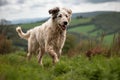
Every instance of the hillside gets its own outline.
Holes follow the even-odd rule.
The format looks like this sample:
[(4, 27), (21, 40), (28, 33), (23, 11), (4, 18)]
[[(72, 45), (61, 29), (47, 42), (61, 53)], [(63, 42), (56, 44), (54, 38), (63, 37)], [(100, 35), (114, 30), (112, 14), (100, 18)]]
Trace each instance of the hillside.
[(120, 13), (116, 12), (111, 12), (113, 13), (110, 13), (98, 15), (93, 18), (93, 22), (96, 26), (96, 28), (98, 28), (99, 31), (100, 29), (106, 32), (106, 34), (110, 34), (120, 32), (120, 21), (119, 23), (120, 17)]
[[(120, 23), (119, 24), (120, 17), (120, 13), (118, 12), (105, 12), (101, 14), (101, 11), (100, 13), (95, 15), (96, 16), (88, 17), (83, 18), (85, 17), (79, 17), (72, 19), (72, 22), (71, 23), (68, 31), (70, 32), (74, 32), (79, 34), (80, 36), (84, 35), (89, 37), (96, 38), (100, 37), (102, 34), (103, 31), (105, 34), (105, 42), (108, 42), (109, 44), (111, 43), (113, 39), (112, 38), (113, 38), (113, 34), (119, 33), (120, 31), (120, 25), (119, 27)], [(106, 37), (111, 36), (112, 36), (111, 39), (109, 37), (109, 39)]]
[[(80, 42), (80, 40), (84, 40), (84, 39), (88, 40), (91, 39), (98, 40), (98, 39), (101, 35), (104, 31), (105, 32), (105, 36), (104, 40), (106, 44), (107, 41), (107, 44), (111, 44), (111, 43), (113, 39), (113, 37), (115, 33), (119, 33), (120, 31), (120, 25), (119, 27), (120, 23), (119, 24), (120, 16), (120, 12), (93, 12), (91, 13), (84, 13), (83, 17), (77, 17), (77, 16), (81, 15), (81, 13), (77, 13), (76, 17), (74, 15), (76, 14), (73, 14), (74, 18), (72, 18), (70, 25), (68, 28), (68, 34), (71, 34), (77, 37), (77, 42)], [(7, 36), (10, 37), (10, 34), (15, 34), (10, 38), (14, 41), (12, 41), (14, 45), (20, 46), (24, 46), (25, 49), (27, 46), (27, 44), (25, 40), (19, 38), (15, 32), (16, 32), (15, 29), (15, 27), (20, 26), (22, 27), (24, 32), (25, 32), (29, 29), (42, 24), (45, 21), (39, 21), (41, 22), (30, 23), (20, 24), (14, 25), (13, 29), (11, 30), (15, 30), (10, 32), (9, 33)], [(85, 14), (90, 16), (91, 17), (86, 16), (84, 17)], [(1, 25), (0, 29), (3, 29)], [(9, 30), (7, 27), (6, 30)], [(95, 15), (95, 16), (92, 15), (96, 14)]]
[(93, 12), (89, 12), (77, 13), (73, 13), (72, 18), (75, 18), (79, 16), (86, 17), (92, 17), (102, 14), (112, 13), (112, 11), (97, 11)]

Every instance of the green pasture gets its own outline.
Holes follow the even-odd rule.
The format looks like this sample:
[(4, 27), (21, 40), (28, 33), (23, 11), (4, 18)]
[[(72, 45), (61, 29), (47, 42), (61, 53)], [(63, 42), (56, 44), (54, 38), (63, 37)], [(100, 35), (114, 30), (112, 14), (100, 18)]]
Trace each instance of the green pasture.
[[(100, 35), (102, 35), (102, 33), (103, 31), (100, 29), (100, 30), (96, 30), (96, 31), (90, 32), (90, 31), (92, 31), (93, 29), (95, 29), (95, 25), (94, 24), (91, 25), (91, 24), (90, 25), (82, 25), (82, 26), (74, 27), (69, 29), (68, 31), (70, 32), (75, 32), (79, 34), (83, 34), (83, 35), (86, 35), (90, 37), (98, 37), (99, 36), (100, 37)], [(109, 44), (110, 45), (112, 42), (113, 41), (113, 34), (110, 35), (108, 35), (104, 37), (104, 42), (105, 44)], [(90, 33), (89, 33), (90, 32)]]
[(70, 23), (70, 25), (83, 24), (90, 23), (92, 19), (93, 18), (82, 18), (76, 19), (78, 18), (73, 18)]
[(113, 42), (114, 35), (112, 34), (113, 35), (109, 35), (105, 36), (104, 41), (104, 43), (108, 43), (110, 46)]
[(25, 29), (30, 29), (34, 27), (38, 26), (42, 24), (42, 22), (38, 22), (34, 23), (30, 23), (22, 24), (20, 26)]
[(73, 28), (69, 29), (68, 31), (80, 33), (84, 34), (88, 34), (86, 33), (94, 29), (96, 27), (93, 25), (86, 25), (84, 26), (80, 26)]

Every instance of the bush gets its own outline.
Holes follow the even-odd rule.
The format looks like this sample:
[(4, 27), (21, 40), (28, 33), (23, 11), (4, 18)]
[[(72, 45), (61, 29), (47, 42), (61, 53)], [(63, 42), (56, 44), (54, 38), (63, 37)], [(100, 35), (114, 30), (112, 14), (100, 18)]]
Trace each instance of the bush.
[(68, 52), (70, 49), (75, 47), (76, 43), (76, 37), (75, 36), (71, 34), (67, 34), (66, 40), (65, 44), (63, 48), (63, 53), (68, 53)]
[(12, 50), (12, 41), (7, 39), (3, 34), (0, 34), (0, 54), (10, 53)]

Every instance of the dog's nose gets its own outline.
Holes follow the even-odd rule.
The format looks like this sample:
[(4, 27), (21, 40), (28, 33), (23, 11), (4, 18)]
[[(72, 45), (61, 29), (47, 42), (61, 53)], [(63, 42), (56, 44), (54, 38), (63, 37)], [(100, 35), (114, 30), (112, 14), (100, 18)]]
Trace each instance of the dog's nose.
[(65, 26), (66, 25), (69, 23), (66, 21), (63, 22)]

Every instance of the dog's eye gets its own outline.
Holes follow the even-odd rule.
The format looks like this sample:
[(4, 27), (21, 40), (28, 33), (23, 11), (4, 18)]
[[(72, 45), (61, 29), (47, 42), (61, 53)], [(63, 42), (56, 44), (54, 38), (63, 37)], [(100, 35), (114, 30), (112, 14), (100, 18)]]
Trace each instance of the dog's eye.
[(58, 17), (62, 18), (60, 17), (62, 17), (61, 13)]
[(68, 17), (68, 15), (64, 15), (67, 17)]

